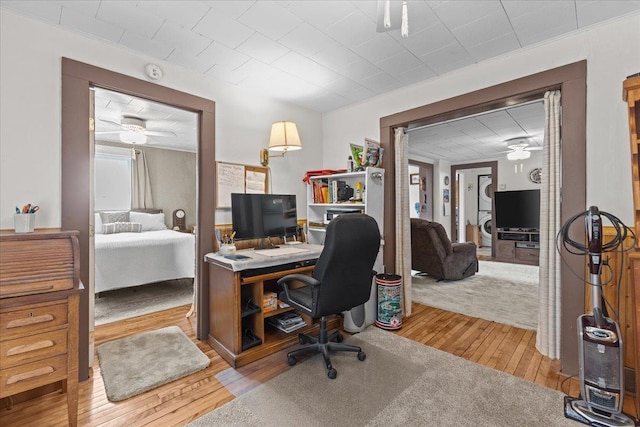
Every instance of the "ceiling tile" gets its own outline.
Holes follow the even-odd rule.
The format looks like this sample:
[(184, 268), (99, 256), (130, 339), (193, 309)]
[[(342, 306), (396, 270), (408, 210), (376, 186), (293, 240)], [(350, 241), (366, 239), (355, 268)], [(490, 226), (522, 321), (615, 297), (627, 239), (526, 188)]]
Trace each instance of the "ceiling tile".
[(303, 22), (302, 24), (278, 40), (279, 43), (303, 55), (310, 57), (319, 52), (332, 46), (335, 42), (328, 36), (319, 30)]
[(331, 26), (327, 27), (325, 31), (328, 35), (344, 45), (348, 47), (354, 47), (362, 44), (376, 37), (377, 34), (373, 25), (375, 23), (360, 11), (356, 10)]
[(119, 43), (132, 49), (157, 58), (166, 59), (173, 50), (174, 47), (164, 42), (155, 41), (128, 30), (126, 29)]
[(500, 10), (483, 16), (465, 25), (462, 25), (452, 30), (453, 33), (459, 42), (466, 48), (472, 47), (511, 33), (513, 32), (511, 25), (503, 10)]
[(465, 25), (470, 22), (478, 20), (486, 15), (501, 11), (503, 10), (501, 2), (497, 0), (458, 0), (456, 1), (428, 1), (426, 2), (443, 23), (452, 30)]
[(333, 82), (330, 87), (331, 91), (345, 98), (350, 99), (353, 101), (358, 101), (369, 98), (376, 95), (376, 93), (364, 87), (352, 80), (345, 77), (342, 77), (337, 80)]
[(299, 18), (277, 4), (271, 1), (264, 0), (255, 2), (249, 9), (238, 18), (238, 21), (256, 30), (262, 34), (274, 40), (278, 40), (301, 24), (302, 22)]
[(538, 7), (532, 7), (529, 13), (524, 13), (517, 17), (512, 18), (511, 22), (521, 46), (525, 46), (533, 44), (545, 39), (557, 36), (563, 33), (577, 29), (577, 22), (573, 3), (566, 2), (546, 1), (536, 5)]
[[(247, 78), (248, 74), (246, 73), (239, 73), (237, 67), (232, 67), (227, 65), (217, 64), (209, 69), (205, 74), (205, 77), (212, 77), (218, 80), (226, 82), (235, 85), (237, 85), (245, 79)], [(266, 66), (266, 64), (262, 64)]]
[(221, 13), (226, 16), (233, 19), (237, 19), (251, 7), (255, 2), (255, 0), (212, 0), (210, 1), (201, 1), (201, 3), (205, 4), (213, 9), (216, 13)]
[(519, 43), (514, 33), (509, 33), (494, 39), (490, 40), (483, 43), (477, 44), (471, 47), (466, 47), (466, 49), (470, 55), (476, 62), (495, 57), (504, 53), (520, 48)]
[(377, 74), (360, 80), (359, 79), (359, 83), (365, 87), (377, 93), (382, 93), (386, 91), (396, 89), (402, 86), (402, 83), (398, 80), (384, 72), (381, 72)]
[(64, 7), (62, 8), (74, 10), (76, 12), (89, 17), (95, 18), (99, 8), (101, 1), (99, 0), (85, 0), (81, 1), (73, 0), (68, 0), (64, 1), (57, 1), (52, 3), (58, 3)]
[(144, 0), (137, 3), (137, 7), (146, 13), (155, 15), (164, 19), (171, 23), (179, 25), (188, 29), (192, 29), (203, 17), (209, 9), (209, 6), (199, 1), (182, 1), (178, 2), (172, 1), (160, 1)]
[(419, 67), (394, 75), (397, 79), (404, 83), (408, 85), (426, 80), (436, 75), (433, 71), (429, 69), (426, 65), (422, 64)]
[(232, 49), (237, 47), (251, 36), (255, 31), (236, 21), (212, 9), (210, 9), (200, 22), (194, 27), (194, 31), (201, 34), (206, 37), (214, 40)]
[(60, 21), (60, 17), (62, 8), (59, 3), (57, 3), (46, 1), (37, 1), (37, 0), (25, 2), (26, 1), (15, 1), (3, 0), (0, 6), (21, 14), (43, 20), (49, 23), (58, 24)]
[(354, 61), (349, 63), (334, 63), (332, 67), (328, 67), (355, 81), (359, 81), (366, 78), (373, 76), (381, 72), (379, 68), (364, 59), (359, 58)]
[(188, 30), (181, 26), (170, 22), (165, 22), (153, 38), (154, 40), (172, 45), (186, 54), (196, 55), (203, 51), (208, 46), (212, 43), (212, 40), (192, 31)]
[(407, 51), (401, 51), (393, 56), (389, 57), (384, 60), (376, 62), (375, 65), (387, 73), (394, 76), (400, 74), (409, 70), (417, 68), (424, 65), (422, 62), (411, 53)]
[(214, 61), (215, 64), (225, 65), (236, 68), (248, 61), (250, 57), (240, 52), (230, 49), (223, 45), (214, 41), (214, 42), (205, 49), (199, 56), (203, 58), (203, 59), (208, 58)]
[(457, 43), (453, 43), (442, 48), (434, 52), (429, 53), (420, 57), (421, 60), (431, 69), (438, 74), (443, 74), (450, 71), (473, 63), (474, 61), (464, 49)]
[(270, 64), (290, 51), (288, 48), (256, 32), (248, 39), (235, 49), (236, 50), (252, 57), (268, 64)]
[(436, 23), (436, 24), (425, 29), (419, 33), (410, 35), (408, 38), (403, 38), (399, 40), (401, 44), (415, 55), (419, 57), (426, 54), (437, 51), (443, 47), (457, 42), (452, 33), (441, 23)]
[(302, 76), (304, 80), (308, 81), (321, 86), (329, 84), (333, 81), (338, 80), (341, 76), (335, 72), (305, 57), (294, 52), (290, 52), (273, 62), (273, 66), (281, 70), (295, 75)]
[(350, 2), (342, 1), (333, 1), (329, 3), (325, 0), (309, 0), (307, 1), (292, 1), (286, 6), (289, 11), (297, 16), (302, 20), (321, 30), (326, 28), (353, 12), (355, 8)]
[(151, 39), (160, 27), (164, 20), (161, 18), (147, 13), (143, 10), (136, 7), (134, 2), (111, 1), (102, 1), (96, 18), (102, 21), (116, 25), (144, 37)]
[(577, 22), (579, 28), (597, 23), (615, 17), (628, 13), (640, 10), (640, 1), (636, 0), (629, 0), (617, 1), (611, 0), (604, 2), (600, 2), (589, 0), (576, 0)]
[(75, 9), (64, 7), (62, 11), (61, 20), (61, 25), (67, 26), (83, 33), (91, 35), (100, 39), (107, 40), (114, 43), (118, 43), (122, 36), (125, 30), (115, 25), (101, 21), (89, 16), (78, 13)]
[(352, 48), (354, 52), (355, 52), (362, 57), (374, 63), (385, 59), (397, 53), (405, 48), (387, 33), (378, 33), (375, 37), (358, 46)]
[(179, 48), (176, 48), (168, 57), (166, 60), (172, 63), (177, 64), (201, 74), (205, 73), (215, 65), (215, 59), (208, 56), (197, 56), (188, 51), (186, 52)]

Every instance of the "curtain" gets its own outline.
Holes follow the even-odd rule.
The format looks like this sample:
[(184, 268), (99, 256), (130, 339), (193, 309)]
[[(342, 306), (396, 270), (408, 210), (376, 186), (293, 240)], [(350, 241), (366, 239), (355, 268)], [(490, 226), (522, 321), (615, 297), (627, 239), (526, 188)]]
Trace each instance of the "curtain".
[(561, 286), (561, 259), (556, 247), (556, 236), (561, 226), (560, 208), (561, 194), (561, 165), (560, 161), (561, 145), (560, 131), (561, 127), (561, 91), (548, 91), (544, 97), (545, 121), (542, 173), (540, 232), (539, 293), (539, 309), (536, 348), (544, 355), (558, 360), (560, 356)]
[(411, 315), (412, 292), (411, 273), (411, 251), (410, 228), (409, 195), (408, 150), (408, 136), (403, 128), (397, 128), (395, 131), (395, 145), (394, 145), (396, 165), (395, 174), (395, 188), (396, 198), (395, 227), (396, 231), (395, 242), (396, 274), (402, 276), (403, 282), (403, 308), (405, 317)]
[(139, 209), (153, 208), (154, 206), (151, 188), (151, 182), (149, 178), (149, 173), (145, 155), (143, 151), (137, 151), (136, 149), (133, 161), (133, 169), (132, 173), (133, 177), (132, 182), (132, 208)]

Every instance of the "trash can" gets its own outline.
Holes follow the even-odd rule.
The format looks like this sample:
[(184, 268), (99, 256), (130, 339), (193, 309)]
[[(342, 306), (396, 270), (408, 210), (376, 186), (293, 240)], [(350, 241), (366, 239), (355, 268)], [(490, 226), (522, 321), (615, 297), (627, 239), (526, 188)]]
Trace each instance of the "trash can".
[(378, 305), (376, 325), (381, 328), (389, 330), (396, 330), (401, 328), (402, 324), (401, 298), (402, 294), (402, 280), (401, 276), (393, 274), (377, 274), (376, 280), (378, 299)]

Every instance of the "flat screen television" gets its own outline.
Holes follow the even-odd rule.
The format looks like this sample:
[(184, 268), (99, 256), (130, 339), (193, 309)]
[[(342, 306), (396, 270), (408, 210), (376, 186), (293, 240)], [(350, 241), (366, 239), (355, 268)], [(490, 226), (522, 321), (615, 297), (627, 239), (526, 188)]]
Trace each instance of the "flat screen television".
[(297, 221), (296, 195), (255, 194), (231, 193), (232, 227), (236, 234), (234, 238), (239, 240), (252, 239), (262, 239), (274, 236), (289, 236), (297, 233), (298, 228)]
[(536, 189), (532, 190), (506, 191), (494, 192), (495, 208), (495, 221), (496, 227), (500, 230), (539, 230), (540, 224), (540, 190)]

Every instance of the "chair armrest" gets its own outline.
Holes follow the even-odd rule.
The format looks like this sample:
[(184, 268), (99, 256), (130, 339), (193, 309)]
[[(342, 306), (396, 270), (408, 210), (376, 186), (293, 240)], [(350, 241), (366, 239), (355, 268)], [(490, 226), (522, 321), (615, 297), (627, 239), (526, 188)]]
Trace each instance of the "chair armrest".
[(476, 244), (472, 242), (465, 242), (461, 243), (456, 243), (452, 244), (453, 253), (475, 253), (477, 248)]
[(288, 283), (292, 281), (296, 281), (301, 282), (305, 285), (313, 288), (319, 286), (320, 282), (314, 278), (310, 276), (301, 274), (291, 274), (283, 277), (278, 280), (277, 283), (284, 291), (287, 299), (291, 300), (289, 293)]

